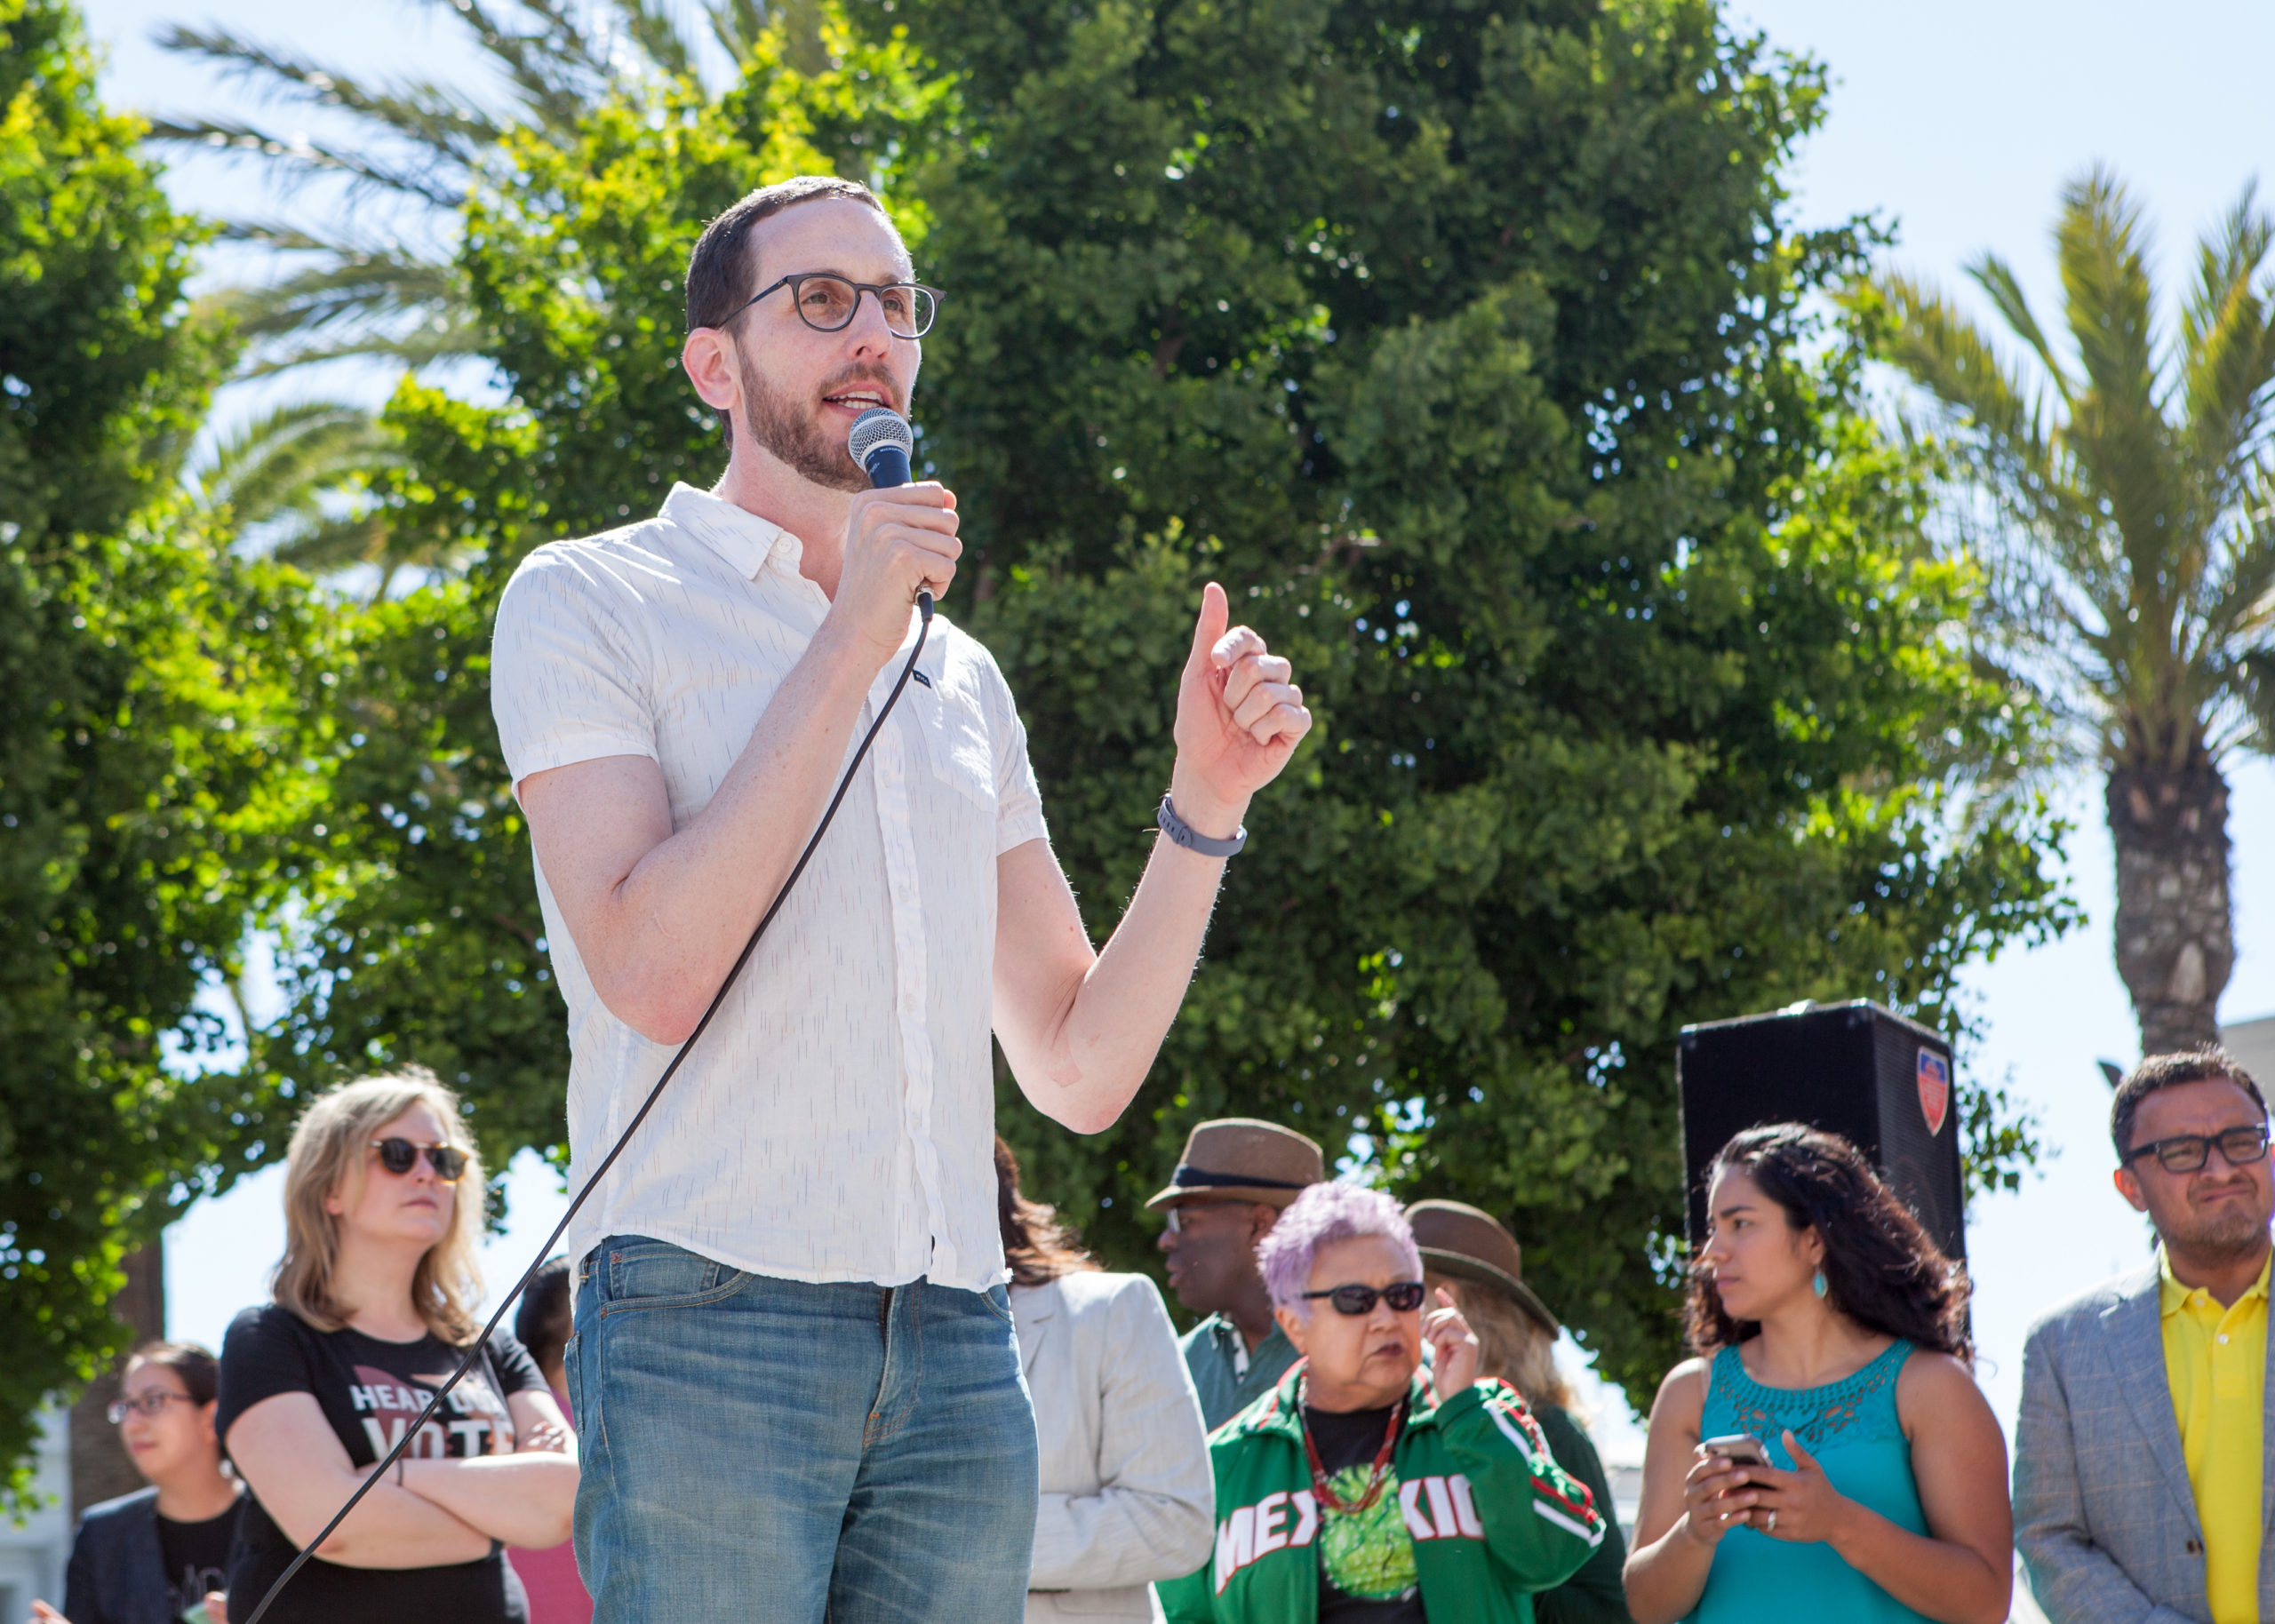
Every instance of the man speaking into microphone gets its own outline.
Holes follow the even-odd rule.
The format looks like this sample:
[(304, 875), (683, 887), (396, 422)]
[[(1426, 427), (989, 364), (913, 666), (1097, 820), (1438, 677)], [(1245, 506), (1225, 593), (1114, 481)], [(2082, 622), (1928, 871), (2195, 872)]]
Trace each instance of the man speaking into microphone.
[(567, 1370), (583, 1462), (576, 1548), (600, 1620), (1017, 1620), (1022, 1614), (1037, 1490), (1035, 1437), (1014, 1343), (995, 1211), (991, 1028), (1030, 1103), (1077, 1133), (1106, 1128), (1134, 1096), (1182, 999), (1249, 798), (1280, 772), (1312, 721), (1288, 668), (1208, 585), (1176, 699), (1176, 760), (1145, 875), (1104, 951), (1093, 951), (1049, 838), (1014, 699), (989, 654), (939, 615), (924, 630), (917, 594), (946, 600), (962, 553), (954, 495), (934, 482), (874, 490), (846, 445), (863, 411), (907, 412), (936, 304), (879, 203), (857, 183), (810, 176), (754, 191), (708, 226), (690, 258), (684, 369), (730, 436), (727, 470), (710, 493), (676, 485), (654, 520), (533, 552), (500, 601), (491, 685), (504, 753), (532, 833), (544, 919), (573, 1043), (567, 1108), (575, 1184), (600, 1163), (698, 1023), (819, 823), (859, 738), (883, 712), (922, 631), (922, 650), (810, 863), (706, 1031), (569, 1233), (578, 1286)]

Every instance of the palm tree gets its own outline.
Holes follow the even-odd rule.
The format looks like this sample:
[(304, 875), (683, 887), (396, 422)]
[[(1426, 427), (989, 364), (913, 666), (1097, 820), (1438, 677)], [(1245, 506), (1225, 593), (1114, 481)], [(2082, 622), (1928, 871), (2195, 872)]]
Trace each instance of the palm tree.
[(2199, 248), (2194, 277), (2172, 329), (2159, 322), (2142, 213), (2112, 174), (2097, 167), (2065, 186), (2055, 235), (2069, 345), (2059, 348), (2034, 315), (2010, 267), (1988, 254), (1968, 268), (2026, 355), (2018, 366), (1935, 290), (1897, 275), (1881, 275), (1860, 298), (1883, 313), (1882, 353), (1931, 394), (1963, 490), (1957, 519), (1992, 576), (1992, 633), (2021, 673), (2075, 725), (2074, 744), (2105, 772), (2105, 813), (2117, 859), (2116, 963), (2135, 1005), (2144, 1054), (2217, 1041), (2216, 1006), (2233, 964), (2224, 761), (2239, 747), (2275, 748), (2275, 279), (2263, 275), (2275, 229), (2250, 187)]
[[(582, 120), (606, 100), (698, 76), (698, 47), (659, 0), (600, 0), (588, 10), (565, 0), (508, 0), (505, 14), (479, 0), (424, 0), (451, 20), (506, 89), (499, 107), (459, 86), (422, 80), (376, 84), (222, 28), (171, 25), (157, 33), (161, 48), (213, 65), (272, 107), (347, 113), (361, 124), (363, 139), (336, 144), (289, 134), (256, 118), (180, 115), (154, 119), (152, 141), (237, 156), (257, 164), (287, 194), (323, 179), (339, 183), (336, 227), (316, 232), (248, 218), (224, 223), (227, 237), (270, 248), (283, 274), (272, 283), (233, 288), (224, 300), (251, 339), (246, 375), (273, 372), (353, 355), (391, 358), (412, 368), (478, 354), (479, 341), (465, 286), (446, 251), (459, 211), (485, 157), (513, 131), (525, 131), (563, 148), (573, 147)], [(712, 38), (733, 62), (747, 60), (770, 18), (757, 0), (704, 0), (701, 11)], [(793, 0), (781, 9), (794, 66), (820, 52), (818, 0)], [(377, 217), (397, 229), (379, 235), (359, 221)]]
[(218, 544), (248, 547), (320, 575), (362, 564), (377, 571), (373, 599), (383, 597), (399, 572), (407, 568), (440, 569), (454, 562), (440, 542), (404, 531), (391, 522), (387, 511), (365, 500), (372, 477), (399, 462), (400, 455), (371, 411), (353, 404), (318, 401), (275, 407), (219, 440), (193, 462), (186, 478), (199, 527)]

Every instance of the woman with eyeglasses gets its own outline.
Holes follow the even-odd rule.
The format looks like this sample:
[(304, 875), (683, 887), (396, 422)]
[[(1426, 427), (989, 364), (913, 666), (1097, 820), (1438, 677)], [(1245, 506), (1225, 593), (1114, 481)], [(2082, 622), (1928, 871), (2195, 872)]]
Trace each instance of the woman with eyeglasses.
[(1790, 1122), (1747, 1129), (1730, 1139), (1709, 1170), (1707, 1238), (1694, 1260), (1688, 1333), (1698, 1357), (1677, 1365), (1663, 1382), (1650, 1413), (1642, 1495), (1625, 1576), (1629, 1610), (1639, 1624), (1998, 1624), (2008, 1618), (2012, 1587), (2011, 1517), (2003, 1436), (1971, 1373), (1967, 1281), (1852, 1144), (1837, 1135)]
[[(1258, 1262), (1278, 1323), (1303, 1356), (1279, 1384), (1212, 1436), (1217, 1529), (1214, 1560), (1195, 1574), (1159, 1587), (1169, 1619), (1215, 1624), (1524, 1624), (1532, 1618), (1530, 1595), (1563, 1582), (1604, 1539), (1607, 1511), (1556, 1463), (1522, 1399), (1503, 1382), (1478, 1376), (1479, 1342), (1446, 1293), (1426, 1310), (1422, 1262), (1405, 1215), (1387, 1195), (1337, 1182), (1307, 1188), (1258, 1244)], [(1424, 1341), (1433, 1347), (1434, 1371), (1423, 1368)]]
[(38, 1600), (32, 1604), (33, 1624), (149, 1624), (194, 1620), (202, 1624), (226, 1624), (221, 1593), (240, 1508), (239, 1485), (224, 1473), (215, 1427), (217, 1367), (213, 1354), (195, 1343), (151, 1342), (132, 1353), (108, 1415), (133, 1463), (153, 1486), (87, 1509), (76, 1533), (67, 1573), (63, 1612)]
[[(231, 1619), (244, 1619), (306, 1542), (315, 1538), (423, 1409), (479, 1334), (476, 1253), (484, 1189), (480, 1161), (465, 1134), (456, 1097), (420, 1069), (345, 1084), (321, 1097), (302, 1118), (290, 1143), (285, 1185), (287, 1238), (269, 1305), (243, 1312), (229, 1328), (221, 1357), (219, 1429), (228, 1455), (251, 1491), (228, 1585)], [(292, 1579), (266, 1617), (278, 1624), (503, 1624), (527, 1619), (524, 1592), (501, 1552), (507, 1545), (547, 1548), (567, 1539), (578, 1476), (574, 1441), (543, 1376), (519, 1341), (499, 1332), (398, 1461)]]

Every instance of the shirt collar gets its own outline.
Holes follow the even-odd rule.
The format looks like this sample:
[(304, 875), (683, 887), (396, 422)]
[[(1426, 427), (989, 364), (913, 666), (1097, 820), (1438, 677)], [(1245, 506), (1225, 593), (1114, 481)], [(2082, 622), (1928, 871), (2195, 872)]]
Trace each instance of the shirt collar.
[[(2160, 1243), (2158, 1249), (2160, 1317), (2167, 1318), (2181, 1311), (2191, 1300), (2199, 1298), (2216, 1306), (2216, 1302), (2203, 1287), (2191, 1288), (2177, 1280), (2173, 1273), (2164, 1248)], [(2255, 1298), (2266, 1300), (2270, 1297), (2271, 1269), (2275, 1267), (2275, 1252), (2271, 1252), (2269, 1258), (2264, 1261), (2255, 1283), (2238, 1301), (2238, 1305)]]
[(697, 490), (683, 482), (675, 482), (662, 506), (661, 515), (705, 542), (743, 577), (754, 580), (770, 561), (779, 557), (783, 566), (794, 573), (799, 569), (802, 549), (798, 538), (778, 525), (712, 493)]

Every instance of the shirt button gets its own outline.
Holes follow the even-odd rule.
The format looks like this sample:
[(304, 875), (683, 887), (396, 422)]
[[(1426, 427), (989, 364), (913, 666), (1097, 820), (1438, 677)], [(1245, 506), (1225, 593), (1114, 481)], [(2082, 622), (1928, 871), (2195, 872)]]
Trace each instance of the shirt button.
[(2216, 1342), (2221, 1345), (2226, 1345), (2230, 1339), (2228, 1333), (2222, 1333), (2217, 1334), (2215, 1338)]

